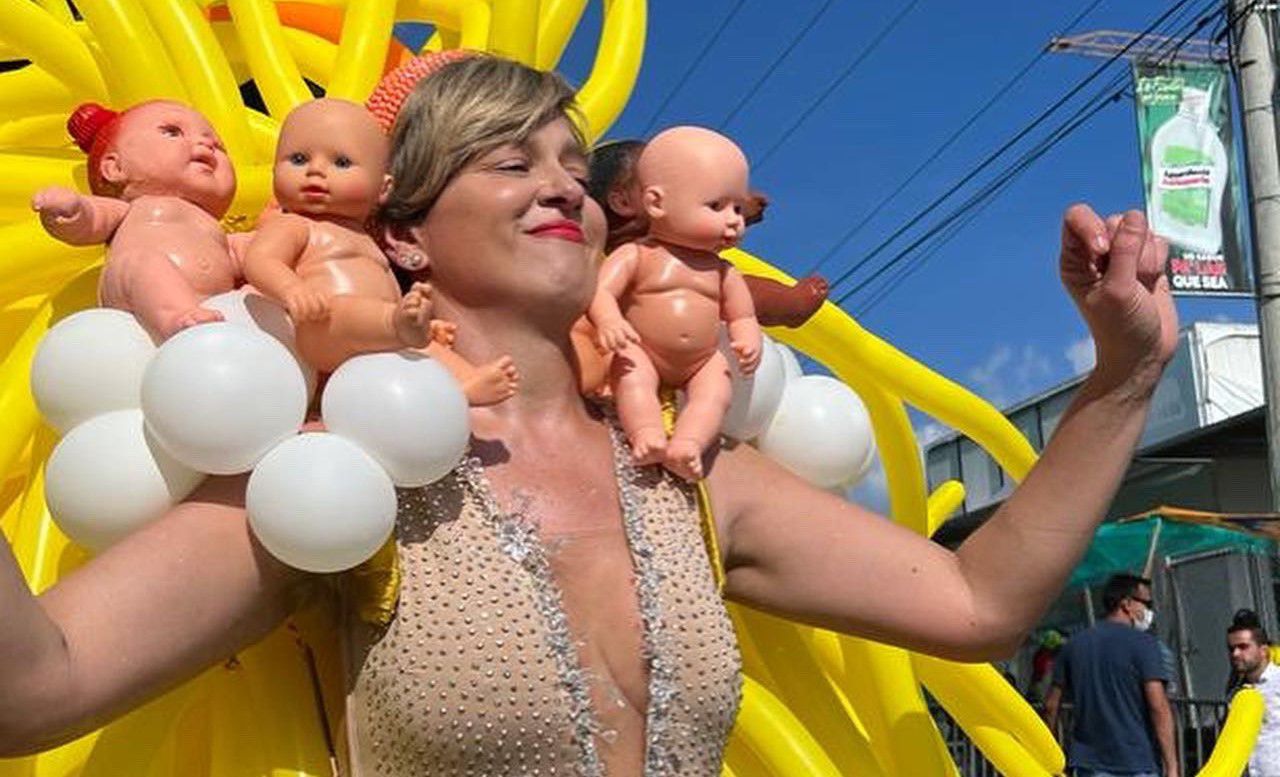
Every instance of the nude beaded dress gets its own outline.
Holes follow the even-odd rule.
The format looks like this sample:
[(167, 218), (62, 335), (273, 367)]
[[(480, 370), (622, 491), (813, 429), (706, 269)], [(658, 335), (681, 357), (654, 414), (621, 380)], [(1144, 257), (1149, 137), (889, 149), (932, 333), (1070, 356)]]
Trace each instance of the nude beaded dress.
[[(610, 741), (593, 708), (591, 677), (578, 662), (579, 644), (571, 630), (552, 571), (555, 544), (542, 542), (533, 523), (518, 510), (503, 513), (495, 502), (478, 461), (468, 460), (449, 476), (425, 488), (402, 491), (396, 533), (402, 578), (398, 609), (385, 629), (352, 623), (348, 649), (348, 746), (353, 777), (556, 775), (605, 775), (601, 754)], [(648, 675), (648, 701), (644, 728), (646, 777), (665, 775), (716, 776), (740, 700), (740, 660), (733, 629), (718, 592), (701, 535), (698, 510), (692, 490), (659, 467), (633, 468), (615, 427), (615, 461), (626, 542), (631, 553)]]

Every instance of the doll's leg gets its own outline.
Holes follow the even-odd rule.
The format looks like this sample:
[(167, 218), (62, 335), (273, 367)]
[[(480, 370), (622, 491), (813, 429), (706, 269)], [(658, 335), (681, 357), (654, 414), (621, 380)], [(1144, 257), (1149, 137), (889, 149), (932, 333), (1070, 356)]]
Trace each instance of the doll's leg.
[(702, 454), (719, 436), (723, 419), (731, 399), (731, 383), (728, 363), (721, 351), (716, 351), (686, 384), (687, 401), (677, 420), (673, 435), (668, 443), (664, 465), (673, 472), (691, 482), (703, 477)]
[[(165, 255), (157, 254), (153, 256), (130, 256), (128, 269), (129, 275), (125, 284), (125, 306), (139, 318), (145, 327), (164, 340), (181, 330), (200, 323), (222, 321), (222, 313), (199, 306), (202, 299), (177, 267)], [(115, 300), (106, 299), (104, 294), (104, 303), (115, 307)]]
[(659, 376), (650, 358), (638, 345), (631, 343), (614, 355), (610, 368), (610, 378), (620, 421), (630, 443), (635, 465), (655, 464), (663, 460), (667, 443), (658, 391), (660, 383)]
[(320, 321), (296, 323), (297, 343), (304, 360), (323, 373), (331, 371), (348, 358), (357, 354), (392, 351), (408, 347), (423, 347), (429, 343), (429, 316), (431, 307), (428, 289), (425, 293), (416, 286), (397, 302), (359, 295), (336, 295), (330, 299), (328, 316)]
[(743, 274), (759, 321), (763, 326), (784, 326), (793, 328), (801, 326), (821, 307), (829, 291), (827, 281), (820, 276), (814, 275), (801, 279), (792, 287), (771, 279)]
[(427, 354), (439, 361), (461, 385), (470, 406), (485, 406), (497, 404), (511, 397), (516, 393), (519, 382), (519, 375), (511, 356), (503, 356), (483, 365), (476, 366), (439, 341), (433, 341), (426, 350)]

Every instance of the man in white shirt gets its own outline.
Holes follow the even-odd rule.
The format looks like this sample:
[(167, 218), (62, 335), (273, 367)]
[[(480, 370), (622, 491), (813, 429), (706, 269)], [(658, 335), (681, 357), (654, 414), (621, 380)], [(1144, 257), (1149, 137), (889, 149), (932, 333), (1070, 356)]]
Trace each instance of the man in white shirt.
[(1249, 763), (1249, 777), (1280, 777), (1280, 668), (1270, 661), (1269, 640), (1256, 613), (1250, 610), (1239, 610), (1235, 615), (1227, 633), (1227, 645), (1232, 674), (1228, 689), (1230, 693), (1244, 685), (1252, 685), (1262, 694), (1265, 704), (1262, 724)]

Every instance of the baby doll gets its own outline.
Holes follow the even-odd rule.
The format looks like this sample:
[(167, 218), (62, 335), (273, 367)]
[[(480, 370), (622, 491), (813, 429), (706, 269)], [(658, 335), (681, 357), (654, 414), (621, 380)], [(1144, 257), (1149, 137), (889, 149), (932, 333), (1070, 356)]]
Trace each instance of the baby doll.
[(229, 207), (237, 185), (233, 168), (215, 131), (197, 111), (173, 101), (150, 101), (118, 113), (93, 103), (79, 106), (68, 121), (68, 130), (80, 148), (88, 153), (88, 176), (92, 197), (61, 187), (49, 187), (38, 192), (31, 203), (46, 230), (55, 238), (77, 246), (108, 242), (107, 258), (97, 293), (101, 305), (132, 311), (153, 335), (164, 340), (181, 329), (203, 322), (223, 320), (220, 313), (199, 306), (206, 297), (235, 289), (240, 273), (231, 245), (219, 221)]
[[(615, 352), (610, 376), (622, 426), (628, 435), (637, 464), (660, 462), (689, 481), (702, 478), (702, 453), (716, 439), (731, 396), (729, 364), (717, 347), (720, 320), (726, 321), (730, 346), (744, 375), (753, 373), (761, 358), (762, 336), (743, 276), (716, 253), (737, 243), (745, 226), (741, 210), (748, 196), (746, 159), (736, 145), (719, 133), (696, 127), (678, 127), (662, 132), (646, 146), (635, 166), (649, 227), (645, 239), (615, 249), (601, 268), (599, 287), (588, 313), (597, 328), (601, 347)], [(658, 391), (661, 386), (686, 388), (687, 400), (669, 441), (664, 433)]]
[[(647, 229), (647, 222), (634, 170), (635, 163), (646, 144), (636, 140), (620, 140), (601, 144), (592, 152), (590, 189), (592, 197), (604, 206), (608, 222), (609, 233), (606, 251), (612, 251), (622, 244), (643, 237)], [(744, 274), (760, 324), (767, 326), (799, 327), (815, 314), (827, 297), (828, 287), (826, 280), (816, 275), (803, 278), (791, 287), (772, 279)], [(750, 226), (762, 220), (768, 200), (762, 193), (752, 190), (744, 204), (743, 213), (746, 225)]]
[(246, 279), (259, 290), (284, 305), (295, 325), (298, 348), (305, 361), (321, 372), (330, 372), (346, 359), (359, 353), (427, 346), (432, 334), (430, 288), (417, 283), (402, 297), (385, 255), (365, 230), (367, 220), (389, 190), (390, 178), (386, 173), (388, 149), (386, 138), (361, 105), (325, 98), (300, 105), (286, 117), (279, 137), (273, 174), (273, 192), (282, 212), (263, 224), (251, 242), (245, 261)]
[(260, 226), (246, 255), (245, 272), (250, 283), (285, 306), (295, 324), (298, 348), (304, 359), (321, 372), (330, 372), (346, 359), (361, 353), (425, 347), (459, 378), (471, 404), (491, 404), (508, 398), (515, 390), (516, 375), (509, 357), (476, 369), (450, 350), (455, 325), (432, 318), (431, 286), (415, 282), (403, 296), (384, 253), (366, 231), (367, 221), (390, 189), (391, 179), (387, 172), (389, 142), (373, 117), (360, 105), (336, 99), (320, 99), (301, 104), (285, 118), (277, 148), (272, 188), (282, 212)]

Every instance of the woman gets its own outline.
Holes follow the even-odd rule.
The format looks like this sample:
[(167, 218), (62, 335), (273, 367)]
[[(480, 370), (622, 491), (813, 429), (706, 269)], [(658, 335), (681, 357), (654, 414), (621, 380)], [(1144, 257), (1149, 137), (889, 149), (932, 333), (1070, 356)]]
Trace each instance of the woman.
[[(384, 214), (392, 259), (433, 284), (440, 315), (458, 323), (457, 351), (474, 362), (512, 353), (522, 376), (520, 395), (499, 405), (471, 410), (473, 460), (431, 488), (404, 492), (396, 537), (405, 578), (396, 615), (384, 629), (349, 622), (350, 746), (356, 774), (476, 773), (719, 774), (718, 761), (737, 701), (737, 652), (699, 536), (690, 491), (657, 468), (630, 468), (611, 419), (580, 399), (569, 332), (591, 298), (595, 281), (593, 250), (582, 233), (586, 152), (570, 120), (572, 94), (559, 78), (494, 58), (474, 58), (448, 66), (419, 85), (402, 110), (394, 135), (394, 188)], [(1174, 344), (1177, 323), (1162, 271), (1163, 249), (1136, 212), (1104, 222), (1082, 205), (1065, 215), (1062, 278), (1094, 335), (1099, 361), (1033, 472), (984, 527), (954, 553), (798, 480), (745, 445), (724, 449), (709, 463), (708, 483), (721, 542), (726, 597), (816, 624), (960, 660), (988, 660), (1011, 653), (1055, 594), (1091, 536), (1128, 463), (1157, 380)], [(0, 566), (0, 752), (27, 752), (69, 739), (246, 645), (280, 622), (315, 581), (270, 559), (247, 533), (240, 480), (223, 478), (36, 600), (7, 556)]]

